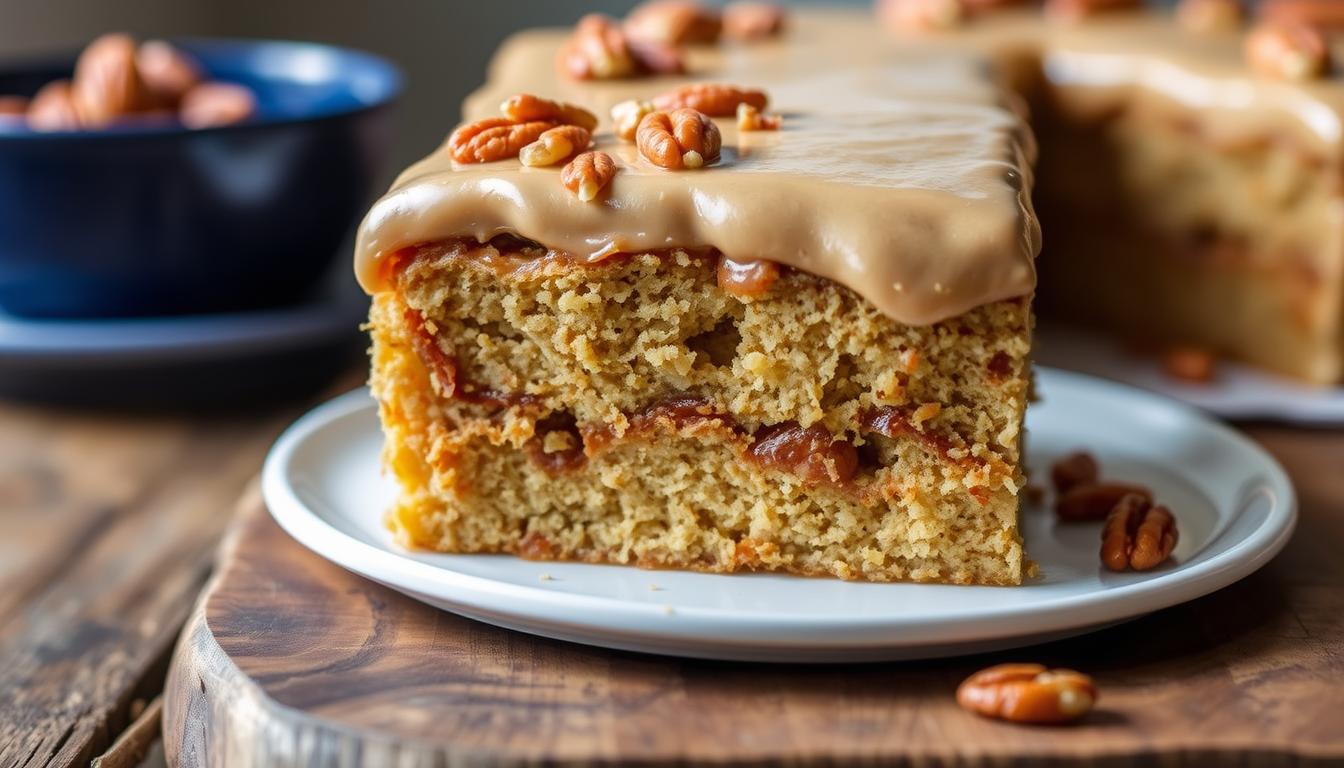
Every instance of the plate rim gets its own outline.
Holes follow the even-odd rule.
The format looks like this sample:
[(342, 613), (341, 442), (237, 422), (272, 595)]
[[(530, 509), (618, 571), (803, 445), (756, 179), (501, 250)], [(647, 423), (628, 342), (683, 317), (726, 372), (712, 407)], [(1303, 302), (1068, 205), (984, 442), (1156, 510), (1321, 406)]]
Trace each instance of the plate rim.
[[(958, 616), (851, 616), (841, 620), (794, 613), (736, 613), (724, 608), (668, 606), (501, 581), (421, 561), (366, 542), (341, 531), (304, 503), (288, 480), (288, 470), (304, 441), (325, 427), (378, 405), (365, 388), (356, 389), (317, 406), (284, 431), (267, 455), (262, 474), (262, 495), (275, 521), (303, 546), (345, 569), (440, 608), (477, 617), (484, 613), (514, 622), (554, 624), (568, 640), (577, 629), (589, 644), (638, 649), (630, 635), (716, 646), (750, 646), (764, 652), (794, 649), (815, 652), (889, 649), (894, 652), (914, 646), (1045, 634), (1122, 621), (1192, 600), (1232, 584), (1262, 567), (1284, 547), (1295, 529), (1298, 511), (1295, 488), (1276, 459), (1248, 438), (1192, 406), (1124, 384), (1082, 374), (1041, 367), (1037, 372), (1043, 379), (1104, 388), (1123, 400), (1175, 412), (1257, 457), (1271, 495), (1271, 508), (1261, 525), (1220, 553), (1172, 572), (1111, 588), (1048, 599), (1039, 605), (978, 609)], [(1031, 619), (1031, 631), (1007, 630), (1002, 624)], [(939, 639), (920, 639), (936, 627)], [(957, 589), (956, 585), (930, 585), (934, 589)], [(742, 658), (729, 652), (714, 657)], [(688, 648), (685, 655), (706, 655)]]

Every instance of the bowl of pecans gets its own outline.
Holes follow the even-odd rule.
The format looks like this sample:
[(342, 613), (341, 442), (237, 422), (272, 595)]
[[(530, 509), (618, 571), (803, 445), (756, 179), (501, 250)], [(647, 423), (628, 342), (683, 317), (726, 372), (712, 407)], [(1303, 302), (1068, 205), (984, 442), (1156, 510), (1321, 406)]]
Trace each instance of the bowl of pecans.
[(141, 316), (242, 310), (293, 302), (318, 282), (369, 200), (390, 136), (389, 107), (401, 90), (401, 76), (392, 64), (366, 53), (316, 44), (234, 40), (146, 41), (116, 34), (99, 37), (76, 56), (0, 63), (0, 268), (0, 312), (29, 317)]

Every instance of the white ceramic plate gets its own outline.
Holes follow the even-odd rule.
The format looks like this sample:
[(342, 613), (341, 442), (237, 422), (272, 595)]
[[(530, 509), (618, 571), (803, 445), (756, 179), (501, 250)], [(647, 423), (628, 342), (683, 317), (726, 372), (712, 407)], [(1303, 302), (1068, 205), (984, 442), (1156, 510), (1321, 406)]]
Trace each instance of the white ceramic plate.
[(380, 435), (374, 405), (363, 390), (346, 394), (303, 417), (278, 440), (267, 460), (262, 481), (266, 502), (278, 522), (301, 543), (337, 564), (432, 605), (485, 622), (543, 636), (613, 648), (682, 656), (755, 661), (844, 661), (935, 657), (1026, 645), (1094, 629), (1199, 597), (1248, 575), (1269, 560), (1287, 542), (1295, 523), (1295, 496), (1286, 475), (1270, 456), (1239, 434), (1183, 406), (1136, 390), (1075, 374), (1042, 369), (1039, 379), (1042, 398), (1029, 415), (1031, 465), (1039, 477), (1054, 458), (1085, 446), (1098, 457), (1108, 477), (1148, 484), (1179, 516), (1181, 535), (1174, 562), (1152, 572), (1116, 574), (1100, 569), (1098, 524), (1056, 524), (1047, 507), (1025, 509), (1023, 520), (1029, 555), (1040, 564), (1041, 576), (1018, 588), (907, 584), (875, 584), (757, 574), (730, 576), (522, 560), (511, 556), (438, 554), (406, 551), (393, 543), (381, 520), (394, 495), (393, 483), (379, 472)]
[(1043, 364), (1084, 373), (1132, 385), (1177, 399), (1228, 419), (1267, 419), (1314, 425), (1344, 425), (1344, 387), (1319, 388), (1229, 361), (1219, 362), (1217, 380), (1207, 384), (1195, 384), (1179, 381), (1164, 373), (1157, 359), (1134, 354), (1117, 341), (1095, 332), (1054, 327), (1043, 323), (1037, 332), (1035, 356)]

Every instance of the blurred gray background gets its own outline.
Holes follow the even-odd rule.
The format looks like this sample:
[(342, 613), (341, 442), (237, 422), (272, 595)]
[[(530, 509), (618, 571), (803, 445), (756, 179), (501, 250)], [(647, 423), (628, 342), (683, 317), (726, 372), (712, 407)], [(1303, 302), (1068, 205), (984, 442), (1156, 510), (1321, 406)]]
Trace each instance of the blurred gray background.
[(622, 15), (638, 0), (478, 0), (474, 2), (439, 0), (113, 0), (0, 0), (0, 57), (64, 50), (75, 51), (101, 32), (125, 31), (139, 38), (205, 35), (311, 40), (361, 48), (381, 55), (397, 63), (407, 76), (407, 88), (397, 113), (397, 140), (389, 172), (421, 157), (438, 144), (457, 121), (459, 103), (482, 79), (490, 53), (509, 33), (526, 27), (568, 25), (590, 10)]

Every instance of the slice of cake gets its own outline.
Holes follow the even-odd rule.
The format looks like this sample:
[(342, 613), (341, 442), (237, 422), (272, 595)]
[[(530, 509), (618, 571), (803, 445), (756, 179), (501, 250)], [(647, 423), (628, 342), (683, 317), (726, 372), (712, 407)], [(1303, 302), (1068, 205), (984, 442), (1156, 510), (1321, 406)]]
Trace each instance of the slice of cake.
[[(1027, 569), (1017, 525), (1038, 229), (1030, 207), (1029, 135), (982, 60), (964, 55), (901, 57), (875, 46), (859, 46), (842, 66), (817, 70), (849, 41), (878, 39), (861, 17), (801, 25), (791, 42), (688, 50), (684, 68), (733, 90), (677, 90), (676, 78), (574, 79), (573, 73), (652, 71), (600, 18), (579, 25), (597, 37), (576, 42), (569, 31), (524, 33), (508, 42), (493, 62), (491, 82), (466, 104), (466, 125), (439, 151), (407, 170), (364, 220), (358, 246), (360, 280), (372, 294), (372, 383), (387, 437), (385, 459), (401, 490), (388, 521), (405, 544), (448, 552), (506, 552), (528, 557), (726, 572), (760, 570), (861, 579), (1018, 585)], [(589, 156), (585, 188), (548, 160), (590, 149), (605, 153), (608, 171), (594, 178)], [(565, 99), (603, 117), (588, 148), (583, 111), (522, 95)]]

